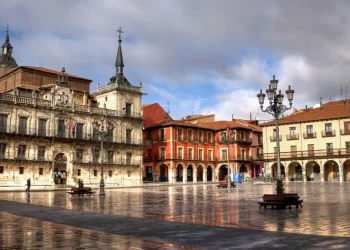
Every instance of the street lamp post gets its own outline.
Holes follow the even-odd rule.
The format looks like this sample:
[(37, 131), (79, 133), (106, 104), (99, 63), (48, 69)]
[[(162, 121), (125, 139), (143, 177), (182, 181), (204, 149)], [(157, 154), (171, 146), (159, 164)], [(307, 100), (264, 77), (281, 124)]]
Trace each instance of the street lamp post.
[(277, 91), (277, 87), (278, 81), (275, 77), (273, 74), (273, 78), (270, 82), (269, 88), (266, 91), (269, 101), (270, 105), (264, 110), (263, 108), (265, 95), (260, 88), (260, 93), (257, 95), (259, 102), (261, 110), (274, 116), (275, 119), (276, 133), (277, 167), (277, 176), (278, 180), (282, 181), (281, 173), (280, 158), (280, 152), (279, 133), (278, 120), (280, 115), (286, 111), (291, 109), (293, 100), (294, 91), (289, 84), (288, 90), (284, 91), (286, 92), (289, 103), (289, 107), (283, 105), (283, 99), (284, 95), (282, 94), (280, 89), (278, 94)]
[(104, 180), (104, 175), (103, 150), (103, 144), (106, 139), (110, 134), (113, 130), (115, 126), (109, 121), (101, 120), (100, 122), (98, 121), (93, 122), (93, 127), (98, 136), (99, 139), (101, 143), (100, 155), (101, 173), (100, 187), (100, 191), (99, 196), (105, 196), (105, 192), (104, 189), (105, 185)]
[(227, 185), (228, 191), (229, 189), (231, 184), (230, 167), (230, 163), (229, 146), (231, 143), (232, 145), (235, 140), (235, 132), (233, 129), (231, 136), (229, 134), (230, 130), (228, 126), (226, 129), (226, 132), (222, 131), (220, 135), (221, 137), (221, 143), (225, 144), (227, 145), (228, 163), (228, 170)]

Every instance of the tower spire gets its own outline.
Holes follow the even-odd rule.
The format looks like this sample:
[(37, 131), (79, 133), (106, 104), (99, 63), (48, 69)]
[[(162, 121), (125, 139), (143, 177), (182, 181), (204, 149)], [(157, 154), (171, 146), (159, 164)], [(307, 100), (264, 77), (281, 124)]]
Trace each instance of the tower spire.
[(2, 53), (0, 57), (0, 66), (5, 66), (18, 67), (18, 66), (15, 60), (12, 56), (12, 52), (13, 48), (10, 42), (9, 33), (9, 24), (7, 24), (7, 28), (6, 32), (5, 41), (2, 46)]
[(119, 34), (118, 44), (119, 42), (117, 56), (115, 65), (116, 67), (116, 71), (117, 75), (123, 75), (123, 68), (124, 66), (122, 53), (121, 42), (122, 42), (121, 37), (121, 33), (123, 33), (123, 32), (120, 27), (119, 30), (116, 31), (120, 33)]

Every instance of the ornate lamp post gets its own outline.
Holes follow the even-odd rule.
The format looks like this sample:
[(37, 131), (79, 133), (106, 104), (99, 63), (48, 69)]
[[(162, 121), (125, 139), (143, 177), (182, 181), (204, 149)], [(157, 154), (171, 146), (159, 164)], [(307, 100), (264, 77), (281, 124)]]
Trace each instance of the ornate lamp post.
[(100, 120), (102, 121), (97, 121), (93, 122), (94, 133), (95, 132), (96, 132), (100, 141), (101, 141), (100, 157), (101, 169), (101, 170), (100, 191), (99, 196), (105, 196), (104, 188), (105, 186), (104, 181), (104, 177), (103, 148), (103, 144), (106, 139), (110, 134), (113, 130), (115, 126), (110, 121)]
[(278, 120), (280, 115), (286, 111), (292, 109), (292, 104), (294, 92), (291, 88), (291, 86), (288, 87), (288, 90), (284, 91), (286, 92), (289, 103), (289, 107), (283, 105), (283, 99), (284, 95), (282, 94), (280, 89), (278, 94), (277, 91), (277, 87), (278, 81), (275, 77), (273, 74), (273, 78), (270, 82), (269, 88), (266, 91), (269, 101), (270, 105), (264, 110), (263, 108), (265, 95), (260, 88), (260, 94), (257, 94), (261, 110), (274, 116), (275, 119), (276, 133), (277, 167), (277, 176), (278, 180), (282, 181), (281, 173), (280, 158), (280, 154), (279, 133)]
[(230, 163), (229, 146), (231, 143), (232, 145), (235, 140), (235, 132), (233, 129), (230, 137), (229, 131), (230, 132), (229, 126), (228, 128), (227, 126), (226, 130), (226, 132), (222, 131), (220, 134), (221, 139), (221, 143), (225, 144), (227, 145), (228, 161), (228, 170), (227, 185), (228, 191), (229, 189), (231, 184), (230, 167)]

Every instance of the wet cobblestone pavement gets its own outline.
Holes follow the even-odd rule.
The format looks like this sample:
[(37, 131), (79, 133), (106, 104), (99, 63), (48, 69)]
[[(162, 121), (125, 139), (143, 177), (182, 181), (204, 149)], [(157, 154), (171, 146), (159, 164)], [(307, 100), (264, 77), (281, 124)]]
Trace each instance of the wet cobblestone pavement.
[(231, 190), (219, 189), (213, 184), (207, 185), (203, 184), (179, 186), (140, 187), (106, 190), (106, 197), (72, 197), (63, 192), (33, 192), (29, 194), (22, 192), (8, 192), (0, 193), (0, 221), (2, 229), (0, 233), (0, 243), (3, 248), (20, 249), (192, 249), (196, 248), (203, 249), (296, 249), (346, 249), (350, 244), (350, 183), (292, 183), (285, 186), (287, 192), (297, 192), (304, 201), (302, 209), (283, 210), (259, 209), (258, 203), (264, 193), (274, 193), (275, 185), (251, 184), (238, 184), (236, 188)]

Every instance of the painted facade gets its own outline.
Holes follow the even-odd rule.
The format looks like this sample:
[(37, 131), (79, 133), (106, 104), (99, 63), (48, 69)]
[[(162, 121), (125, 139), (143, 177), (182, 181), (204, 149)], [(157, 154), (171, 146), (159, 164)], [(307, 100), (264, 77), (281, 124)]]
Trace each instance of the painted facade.
[[(90, 95), (88, 91), (90, 87), (91, 80), (67, 74), (64, 69), (60, 72), (40, 67), (34, 67), (24, 66), (16, 68), (0, 77), (1, 92), (0, 101), (0, 185), (3, 189), (17, 187), (24, 187), (26, 180), (30, 178), (33, 186), (51, 188), (55, 186), (76, 186), (80, 178), (88, 186), (99, 185), (102, 169), (106, 186), (125, 185), (141, 183), (142, 149), (142, 114), (141, 107), (142, 85), (136, 86), (131, 85), (123, 74), (123, 64), (121, 52), (121, 39), (119, 43), (116, 66), (116, 74), (106, 86), (98, 86), (97, 93)], [(107, 121), (113, 124), (114, 128), (104, 143), (103, 151), (101, 151), (101, 144), (97, 131), (93, 125), (96, 121), (105, 125)]]
[[(199, 182), (218, 181), (224, 179), (227, 174), (228, 161), (230, 161), (230, 173), (245, 173), (253, 178), (258, 176), (261, 172), (261, 165), (257, 157), (257, 152), (260, 152), (262, 145), (258, 139), (261, 135), (260, 128), (245, 121), (223, 121), (203, 123), (181, 121), (165, 120), (159, 123), (144, 128), (143, 138), (144, 142), (144, 158), (143, 181), (187, 182)], [(234, 131), (235, 135), (234, 142), (229, 145), (229, 152), (226, 144), (221, 143), (220, 132), (225, 132), (227, 127), (231, 128), (230, 133)], [(144, 108), (144, 116), (148, 116), (147, 115)]]
[[(279, 123), (281, 166), (282, 171), (285, 181), (338, 181), (342, 182), (350, 179), (350, 104), (349, 100), (344, 100), (319, 105), (320, 107), (301, 110), (295, 112), (289, 116), (282, 118)], [(264, 153), (262, 157), (265, 163), (267, 173), (275, 177), (277, 172), (276, 156), (276, 134), (274, 122), (263, 124), (263, 137)]]

